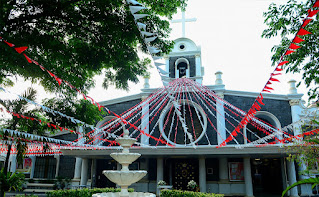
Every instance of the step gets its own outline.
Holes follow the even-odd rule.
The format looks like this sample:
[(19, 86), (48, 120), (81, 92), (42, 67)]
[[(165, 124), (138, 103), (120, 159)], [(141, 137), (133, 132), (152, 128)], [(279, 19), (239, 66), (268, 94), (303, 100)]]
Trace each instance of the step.
[(53, 191), (54, 190), (46, 189), (26, 189), (22, 191), (25, 192), (29, 192), (40, 193), (44, 193)]
[(27, 183), (26, 185), (29, 187), (54, 187), (54, 184), (42, 183)]

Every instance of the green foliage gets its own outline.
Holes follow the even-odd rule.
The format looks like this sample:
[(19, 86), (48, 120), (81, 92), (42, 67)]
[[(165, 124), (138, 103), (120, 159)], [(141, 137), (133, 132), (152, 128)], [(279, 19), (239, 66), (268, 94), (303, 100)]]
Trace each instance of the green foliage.
[(69, 187), (71, 180), (70, 178), (65, 178), (58, 176), (54, 182), (54, 189), (62, 189), (62, 190)]
[[(101, 188), (89, 189), (85, 188), (83, 189), (79, 189), (63, 190), (59, 190), (48, 192), (46, 193), (47, 197), (92, 197), (92, 195), (97, 193), (112, 192), (118, 192), (122, 191), (118, 188)], [(135, 191), (132, 189), (127, 190), (130, 192), (131, 192)]]
[(285, 189), (282, 193), (282, 197), (286, 194), (287, 191), (296, 186), (303, 184), (312, 184), (312, 188), (313, 188), (317, 185), (319, 184), (319, 178), (311, 178), (307, 179), (301, 180), (293, 184)]
[(189, 191), (175, 190), (162, 190), (161, 193), (160, 197), (222, 197), (225, 195), (223, 194), (217, 194), (209, 193), (193, 192)]
[[(273, 54), (272, 59), (273, 64), (275, 65), (288, 47), (292, 37), (300, 29), (302, 22), (302, 18), (307, 17), (307, 10), (312, 7), (313, 1), (309, 0), (304, 1), (290, 0), (288, 2), (282, 5), (278, 5), (273, 3), (269, 5), (268, 11), (264, 13), (265, 20), (264, 22), (269, 27), (262, 32), (262, 37), (267, 38), (271, 38), (279, 35), (282, 39), (280, 44), (273, 47), (272, 50)], [(309, 90), (308, 94), (310, 99), (318, 98), (319, 71), (319, 21), (318, 23), (319, 15), (316, 15), (316, 19), (306, 26), (305, 29), (313, 34), (301, 36), (305, 41), (299, 44), (301, 47), (297, 52), (287, 56), (284, 58), (290, 62), (284, 66), (286, 72), (298, 73), (302, 72), (304, 82)]]
[(6, 191), (15, 191), (24, 189), (22, 187), (25, 181), (25, 177), (24, 174), (20, 173), (16, 173), (6, 172), (5, 171), (3, 167), (0, 172), (0, 197), (4, 197)]
[[(129, 8), (122, 0), (66, 0), (52, 1), (36, 0), (30, 1), (0, 0), (0, 33), (2, 37), (19, 46), (30, 46), (26, 52), (30, 57), (43, 65), (58, 76), (68, 81), (80, 90), (85, 92), (94, 86), (93, 76), (104, 73), (104, 88), (111, 84), (119, 88), (128, 88), (128, 81), (137, 82), (139, 76), (146, 74), (148, 61), (139, 58), (138, 54), (141, 50), (145, 51), (146, 47), (141, 37)], [(10, 84), (5, 78), (18, 75), (33, 81), (37, 81), (48, 90), (65, 94), (70, 93), (67, 86), (60, 86), (46, 73), (33, 64), (28, 64), (23, 55), (17, 54), (15, 50), (0, 42), (0, 83)], [(185, 0), (162, 0), (158, 1), (148, 0), (140, 0), (150, 10), (143, 10), (138, 13), (146, 13), (151, 16), (139, 20), (147, 25), (147, 31), (157, 32), (158, 38), (152, 43), (166, 53), (172, 48), (173, 43), (167, 39), (170, 32), (169, 23), (164, 17), (171, 18), (173, 14), (177, 12), (177, 8), (185, 8)]]
[[(85, 122), (88, 124), (96, 124), (96, 122), (103, 119), (103, 115), (106, 115), (106, 112), (102, 110), (100, 112), (98, 107), (92, 104), (87, 100), (81, 99), (83, 100), (65, 99), (54, 98), (50, 99), (46, 99), (43, 101), (44, 105), (52, 109), (55, 109), (60, 112), (80, 120)], [(51, 114), (52, 113), (47, 113), (46, 115), (50, 121), (59, 123), (59, 126), (75, 128), (77, 125), (73, 123), (68, 119), (64, 117)]]

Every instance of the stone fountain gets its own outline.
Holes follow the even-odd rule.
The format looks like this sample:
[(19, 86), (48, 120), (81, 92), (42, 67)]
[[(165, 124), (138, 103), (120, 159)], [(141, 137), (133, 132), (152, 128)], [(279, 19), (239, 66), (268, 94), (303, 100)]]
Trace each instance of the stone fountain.
[(111, 153), (110, 156), (122, 165), (122, 169), (120, 171), (110, 170), (104, 170), (103, 173), (108, 179), (116, 184), (121, 187), (121, 192), (111, 192), (94, 194), (92, 197), (155, 197), (156, 195), (151, 193), (135, 192), (128, 192), (128, 186), (139, 181), (141, 179), (147, 174), (147, 171), (140, 170), (132, 171), (129, 170), (128, 166), (142, 155), (138, 153), (129, 153), (129, 149), (137, 140), (129, 137), (129, 131), (124, 128), (124, 133), (123, 137), (116, 138), (116, 141), (123, 147), (123, 151), (120, 153)]

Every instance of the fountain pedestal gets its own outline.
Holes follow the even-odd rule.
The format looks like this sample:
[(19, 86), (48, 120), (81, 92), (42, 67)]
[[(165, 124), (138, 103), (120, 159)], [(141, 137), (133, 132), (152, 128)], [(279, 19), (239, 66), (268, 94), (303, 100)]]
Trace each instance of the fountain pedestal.
[(150, 193), (136, 192), (128, 192), (128, 187), (132, 184), (137, 182), (144, 177), (147, 173), (147, 171), (139, 170), (130, 171), (128, 166), (142, 155), (138, 153), (129, 153), (129, 149), (137, 140), (133, 138), (129, 138), (128, 134), (129, 134), (128, 130), (124, 130), (124, 136), (115, 140), (123, 147), (123, 151), (120, 153), (111, 153), (110, 156), (122, 165), (122, 169), (120, 171), (108, 170), (104, 170), (103, 173), (109, 180), (115, 183), (121, 187), (121, 192), (112, 192), (93, 194), (92, 197), (155, 197), (155, 194)]

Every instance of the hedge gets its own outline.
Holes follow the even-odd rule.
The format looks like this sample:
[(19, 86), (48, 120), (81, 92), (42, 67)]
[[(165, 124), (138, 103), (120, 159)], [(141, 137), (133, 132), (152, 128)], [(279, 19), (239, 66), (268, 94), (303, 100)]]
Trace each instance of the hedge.
[[(112, 192), (119, 192), (122, 190), (119, 188), (100, 188), (90, 189), (84, 188), (82, 189), (78, 189), (62, 190), (58, 190), (47, 192), (47, 197), (92, 197), (92, 195), (97, 193)], [(135, 190), (131, 188), (130, 187), (129, 192), (133, 192)]]
[(222, 197), (225, 195), (223, 194), (218, 194), (208, 193), (194, 192), (190, 191), (174, 190), (161, 190), (161, 193), (160, 197)]

